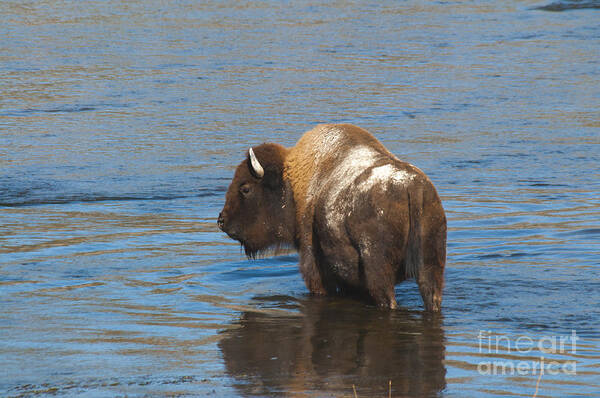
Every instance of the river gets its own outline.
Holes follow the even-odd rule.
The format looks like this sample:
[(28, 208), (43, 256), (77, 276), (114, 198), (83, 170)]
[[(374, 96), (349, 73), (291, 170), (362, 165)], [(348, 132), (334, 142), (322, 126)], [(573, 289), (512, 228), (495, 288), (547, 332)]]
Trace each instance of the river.
[[(362, 2), (188, 1), (6, 1), (0, 6), (0, 396), (201, 396), (388, 397), (410, 397), (543, 397), (600, 396), (600, 13), (597, 2), (527, 0)], [(398, 311), (383, 311), (349, 299), (311, 298), (299, 274), (295, 252), (248, 261), (237, 243), (218, 230), (216, 223), (232, 173), (249, 146), (272, 141), (291, 147), (303, 132), (322, 122), (349, 122), (370, 130), (393, 153), (428, 173), (441, 195), (448, 218), (448, 256), (442, 317), (424, 315), (417, 286), (412, 280), (397, 286)]]

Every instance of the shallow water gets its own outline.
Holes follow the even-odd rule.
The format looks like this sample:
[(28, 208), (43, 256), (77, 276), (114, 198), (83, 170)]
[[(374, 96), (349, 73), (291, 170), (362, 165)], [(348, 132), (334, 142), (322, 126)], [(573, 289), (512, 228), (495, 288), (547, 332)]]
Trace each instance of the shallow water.
[[(532, 396), (555, 397), (600, 395), (600, 84), (600, 30), (598, 10), (568, 6), (578, 2), (560, 2), (566, 12), (548, 12), (537, 7), (551, 5), (534, 1), (440, 2), (408, 1), (389, 5), (361, 2), (180, 2), (168, 5), (161, 1), (48, 2), (3, 1), (0, 11), (0, 396), (74, 395), (353, 396), (387, 396), (390, 382), (393, 396)], [(310, 298), (298, 273), (296, 253), (247, 261), (237, 244), (218, 231), (216, 221), (232, 171), (248, 146), (269, 140), (290, 146), (316, 122), (347, 121), (371, 130), (394, 153), (424, 170), (439, 188), (449, 219), (447, 280), (441, 320), (426, 317), (414, 282), (397, 286), (398, 312), (381, 311), (351, 300)], [(487, 363), (502, 361), (525, 371), (486, 375)], [(542, 375), (527, 367), (543, 358), (568, 367), (551, 367)], [(551, 344), (564, 337), (563, 349)]]

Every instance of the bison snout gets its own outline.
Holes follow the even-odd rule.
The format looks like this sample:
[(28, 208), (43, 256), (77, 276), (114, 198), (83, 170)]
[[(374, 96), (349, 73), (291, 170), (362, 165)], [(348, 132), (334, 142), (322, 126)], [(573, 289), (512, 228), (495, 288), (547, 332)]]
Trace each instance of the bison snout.
[(233, 239), (239, 240), (239, 238), (237, 233), (237, 229), (234, 225), (233, 227), (231, 222), (228, 222), (228, 220), (227, 216), (225, 212), (221, 212), (218, 217), (217, 222), (219, 229), (224, 232), (230, 237)]
[(217, 222), (219, 229), (222, 229), (220, 230), (224, 231), (224, 219), (222, 213), (222, 211), (219, 215)]

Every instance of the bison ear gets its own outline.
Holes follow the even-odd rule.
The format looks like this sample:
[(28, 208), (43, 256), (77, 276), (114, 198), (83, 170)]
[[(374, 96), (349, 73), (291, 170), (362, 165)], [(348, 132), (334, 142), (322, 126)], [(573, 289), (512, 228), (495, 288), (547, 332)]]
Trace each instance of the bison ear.
[(250, 168), (253, 174), (254, 175), (258, 178), (262, 178), (264, 175), (264, 170), (257, 158), (252, 148), (249, 149)]
[(264, 184), (270, 188), (275, 190), (279, 189), (282, 185), (282, 169), (274, 165), (267, 165), (265, 172)]

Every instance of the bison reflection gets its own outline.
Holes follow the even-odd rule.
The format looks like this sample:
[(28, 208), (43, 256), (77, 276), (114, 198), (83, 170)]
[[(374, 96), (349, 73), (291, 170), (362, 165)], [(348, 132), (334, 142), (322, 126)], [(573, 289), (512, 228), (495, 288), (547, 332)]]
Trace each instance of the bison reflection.
[(401, 311), (385, 312), (346, 300), (313, 298), (295, 303), (300, 312), (286, 316), (272, 315), (259, 312), (244, 312), (239, 322), (240, 328), (226, 332), (226, 336), (219, 344), (222, 351), (228, 373), (240, 382), (237, 387), (246, 395), (271, 395), (311, 393), (352, 395), (352, 385), (356, 385), (360, 397), (375, 396), (387, 396), (388, 383), (391, 379), (393, 396), (435, 396), (445, 388), (445, 368), (443, 363), (445, 354), (444, 337), (439, 320), (425, 319), (411, 315)]

